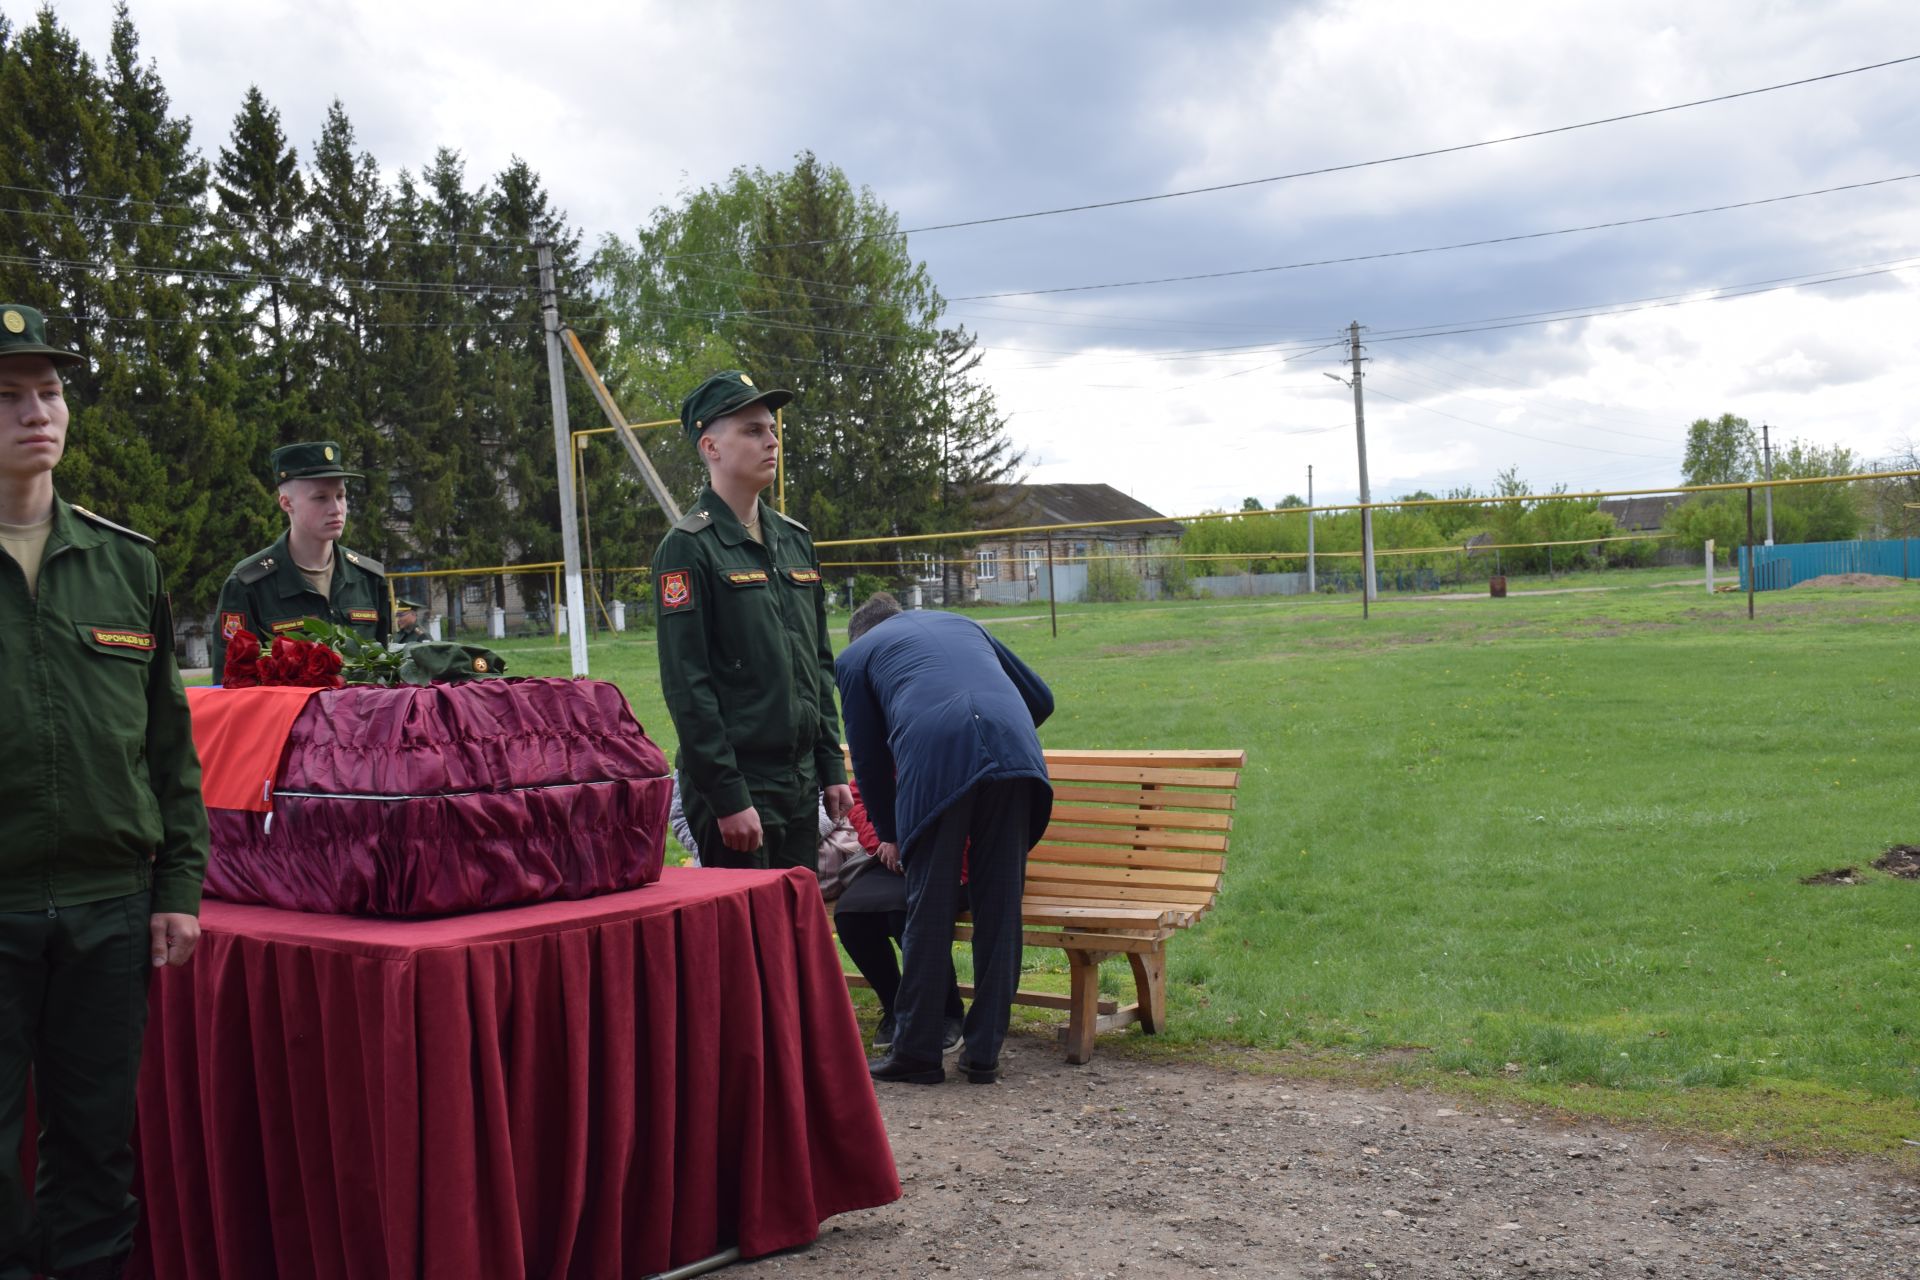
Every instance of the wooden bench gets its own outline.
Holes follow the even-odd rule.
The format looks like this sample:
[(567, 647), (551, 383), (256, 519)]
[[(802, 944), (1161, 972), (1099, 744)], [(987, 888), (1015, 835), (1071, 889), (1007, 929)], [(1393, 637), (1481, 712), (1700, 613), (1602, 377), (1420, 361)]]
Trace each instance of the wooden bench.
[[(1225, 866), (1244, 751), (1129, 751), (1049, 750), (1045, 753), (1055, 798), (1050, 826), (1029, 857), (1022, 910), (1026, 946), (1061, 947), (1069, 962), (1070, 993), (1019, 991), (1015, 1003), (1067, 1010), (1066, 1061), (1080, 1065), (1091, 1058), (1097, 1033), (1137, 1023), (1149, 1034), (1160, 1031), (1166, 1020), (1165, 946), (1170, 937), (1203, 917), (1217, 901)], [(1135, 979), (1137, 1001), (1124, 1006), (1099, 994), (1098, 975), (1102, 960), (1126, 954)], [(969, 940), (972, 931), (963, 918), (955, 937)], [(865, 985), (858, 974), (849, 974), (849, 986)]]

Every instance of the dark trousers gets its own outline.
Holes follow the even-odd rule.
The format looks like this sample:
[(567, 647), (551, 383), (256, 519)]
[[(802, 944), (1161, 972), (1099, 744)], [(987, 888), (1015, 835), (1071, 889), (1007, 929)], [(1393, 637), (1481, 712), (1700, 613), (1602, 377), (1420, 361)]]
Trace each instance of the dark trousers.
[(758, 813), (764, 833), (760, 848), (744, 852), (728, 848), (719, 833), (718, 815), (695, 789), (682, 786), (682, 807), (697, 844), (701, 866), (763, 869), (797, 867), (817, 870), (818, 861), (820, 789), (810, 757), (795, 764), (750, 767), (742, 761), (741, 769), (746, 776), (753, 806)]
[(896, 1007), (895, 1056), (911, 1062), (938, 1061), (941, 1049), (941, 989), (949, 965), (963, 852), (966, 859), (973, 928), (974, 1001), (964, 1020), (966, 1061), (982, 1066), (997, 1063), (1018, 984), (1023, 954), (1021, 909), (1034, 781), (1027, 779), (981, 781), (957, 800), (903, 854), (909, 904), (902, 947), (902, 979)]
[[(89, 1262), (122, 1256), (132, 1248), (139, 1207), (130, 1192), (135, 1165), (130, 1143), (150, 972), (149, 896), (142, 894), (59, 908), (58, 913), (0, 913), (0, 1280), (21, 1280), (37, 1270), (61, 1275)], [(30, 1070), (39, 1122), (36, 1187), (31, 1194), (21, 1181), (19, 1159)]]
[[(894, 945), (904, 934), (907, 912), (906, 879), (875, 862), (859, 874), (835, 903), (834, 925), (845, 951), (878, 998), (886, 1014), (894, 1015), (901, 978)], [(965, 1013), (949, 950), (946, 971), (945, 1018), (962, 1019)]]

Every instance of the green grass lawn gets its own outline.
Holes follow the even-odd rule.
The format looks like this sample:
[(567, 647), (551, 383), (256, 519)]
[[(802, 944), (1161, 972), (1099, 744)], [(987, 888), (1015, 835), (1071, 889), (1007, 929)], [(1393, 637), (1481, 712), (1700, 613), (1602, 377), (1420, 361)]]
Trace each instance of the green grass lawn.
[[(1220, 907), (1170, 948), (1170, 1030), (1151, 1048), (1135, 1033), (1107, 1037), (1100, 1049), (1280, 1055), (1289, 1069), (1360, 1071), (1602, 1114), (1675, 1121), (1799, 1149), (1872, 1150), (1912, 1160), (1920, 1133), (1920, 886), (1867, 869), (1890, 843), (1920, 843), (1920, 585), (1880, 591), (1810, 590), (1764, 594), (1750, 623), (1745, 597), (1650, 585), (1688, 576), (1670, 569), (1637, 574), (1626, 591), (1451, 602), (1388, 600), (1363, 624), (1356, 597), (1064, 607), (1057, 640), (1031, 607), (977, 613), (1054, 685), (1060, 707), (1042, 737), (1059, 747), (1245, 747), (1249, 760)], [(649, 639), (595, 643), (594, 672), (624, 687), (647, 730), (672, 750)], [(564, 674), (566, 650), (532, 642), (511, 646), (515, 674)], [(1861, 885), (1812, 887), (1800, 877), (1847, 864), (1865, 872)], [(1062, 956), (1031, 952), (1032, 984), (1063, 986)], [(1113, 993), (1129, 990), (1124, 961), (1102, 976)]]

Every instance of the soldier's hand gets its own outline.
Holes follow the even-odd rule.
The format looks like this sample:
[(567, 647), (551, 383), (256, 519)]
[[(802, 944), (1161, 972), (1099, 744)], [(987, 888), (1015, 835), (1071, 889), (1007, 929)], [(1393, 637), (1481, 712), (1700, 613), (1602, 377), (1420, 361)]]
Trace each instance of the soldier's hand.
[(850, 813), (853, 802), (851, 788), (844, 783), (825, 787), (823, 798), (826, 810), (831, 821), (838, 822)]
[(748, 853), (758, 849), (763, 841), (763, 828), (756, 808), (750, 807), (737, 813), (719, 818), (718, 825), (722, 841), (728, 848), (737, 852)]
[(155, 913), (150, 916), (150, 941), (151, 961), (154, 967), (177, 966), (185, 965), (194, 953), (200, 937), (200, 926), (197, 916), (183, 913)]
[(901, 864), (896, 844), (889, 842), (882, 842), (877, 846), (876, 855), (878, 859), (888, 870), (897, 874), (901, 873)]

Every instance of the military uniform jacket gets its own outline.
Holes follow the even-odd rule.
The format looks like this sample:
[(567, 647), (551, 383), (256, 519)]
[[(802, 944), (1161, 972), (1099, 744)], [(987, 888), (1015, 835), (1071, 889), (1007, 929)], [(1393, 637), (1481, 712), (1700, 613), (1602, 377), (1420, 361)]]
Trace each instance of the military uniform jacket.
[(718, 816), (738, 813), (752, 806), (749, 782), (811, 758), (821, 787), (846, 782), (834, 697), (834, 659), (827, 633), (824, 583), (808, 530), (761, 502), (759, 524), (766, 545), (754, 541), (725, 502), (706, 487), (689, 512), (664, 538), (652, 561), (662, 687), (679, 742), (677, 762), (683, 784), (695, 789)]
[(152, 890), (152, 911), (196, 913), (208, 851), (208, 828), (188, 710), (176, 662), (171, 611), (150, 541), (58, 499), (34, 597), (29, 595), (21, 567), (0, 553), (0, 722), (10, 733), (9, 763), (0, 773), (0, 912), (45, 911)]
[(226, 646), (235, 633), (244, 628), (269, 645), (274, 636), (293, 630), (309, 617), (352, 627), (364, 637), (386, 643), (391, 623), (390, 600), (382, 563), (335, 543), (331, 601), (315, 593), (297, 569), (285, 534), (271, 546), (242, 560), (228, 577), (220, 595), (212, 654), (213, 680), (218, 684), (224, 670)]

